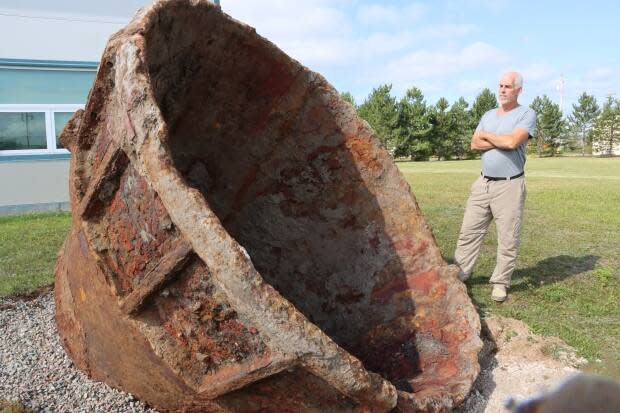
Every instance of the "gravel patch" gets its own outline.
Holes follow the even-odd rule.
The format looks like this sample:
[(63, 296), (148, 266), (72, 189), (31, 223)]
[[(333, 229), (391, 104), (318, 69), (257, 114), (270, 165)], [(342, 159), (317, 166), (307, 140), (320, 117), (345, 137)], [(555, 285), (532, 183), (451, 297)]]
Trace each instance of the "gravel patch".
[(158, 413), (130, 395), (112, 388), (102, 383), (91, 381), (80, 371), (76, 369), (62, 347), (54, 319), (55, 306), (52, 293), (48, 293), (31, 300), (13, 299), (0, 299), (0, 399), (12, 401), (20, 401), (35, 412), (113, 412)]

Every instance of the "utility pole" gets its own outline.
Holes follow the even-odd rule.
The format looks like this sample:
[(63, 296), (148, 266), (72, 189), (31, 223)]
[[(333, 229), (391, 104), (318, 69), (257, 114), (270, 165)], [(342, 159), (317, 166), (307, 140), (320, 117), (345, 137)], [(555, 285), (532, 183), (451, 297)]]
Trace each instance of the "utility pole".
[(556, 90), (558, 91), (560, 99), (560, 111), (563, 113), (564, 90), (565, 84), (564, 78), (562, 74), (556, 86)]

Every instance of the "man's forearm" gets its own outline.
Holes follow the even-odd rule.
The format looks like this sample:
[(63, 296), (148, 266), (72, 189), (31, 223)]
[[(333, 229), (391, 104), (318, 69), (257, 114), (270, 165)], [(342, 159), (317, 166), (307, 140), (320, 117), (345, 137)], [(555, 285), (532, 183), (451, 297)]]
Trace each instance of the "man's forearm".
[(488, 132), (482, 131), (477, 133), (480, 139), (487, 142), (496, 148), (507, 150), (515, 149), (515, 144), (513, 135), (498, 135)]
[(490, 150), (491, 149), (495, 148), (495, 147), (492, 143), (487, 140), (483, 139), (480, 135), (480, 133), (475, 133), (472, 138), (471, 143), (471, 150), (482, 151)]

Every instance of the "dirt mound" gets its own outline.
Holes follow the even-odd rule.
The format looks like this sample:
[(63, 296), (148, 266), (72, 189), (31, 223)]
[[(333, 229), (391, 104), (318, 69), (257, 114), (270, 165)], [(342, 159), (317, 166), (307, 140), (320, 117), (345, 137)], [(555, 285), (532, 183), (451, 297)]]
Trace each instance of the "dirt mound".
[(521, 401), (553, 388), (564, 379), (579, 372), (578, 368), (587, 363), (585, 359), (578, 357), (575, 350), (557, 337), (543, 337), (532, 333), (526, 324), (518, 320), (494, 316), (483, 321), (483, 334), (484, 348), (480, 355), (481, 372), (467, 400), (456, 412), (461, 413), (502, 413), (510, 411), (504, 406), (509, 399)]

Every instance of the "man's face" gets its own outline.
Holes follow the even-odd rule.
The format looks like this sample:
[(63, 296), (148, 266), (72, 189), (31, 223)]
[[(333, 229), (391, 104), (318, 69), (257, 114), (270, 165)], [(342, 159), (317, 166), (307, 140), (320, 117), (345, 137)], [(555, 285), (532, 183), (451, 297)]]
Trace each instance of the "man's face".
[(509, 74), (503, 76), (500, 81), (499, 86), (499, 100), (501, 105), (509, 104), (517, 101), (517, 99), (521, 91), (522, 87), (515, 87), (515, 77)]

